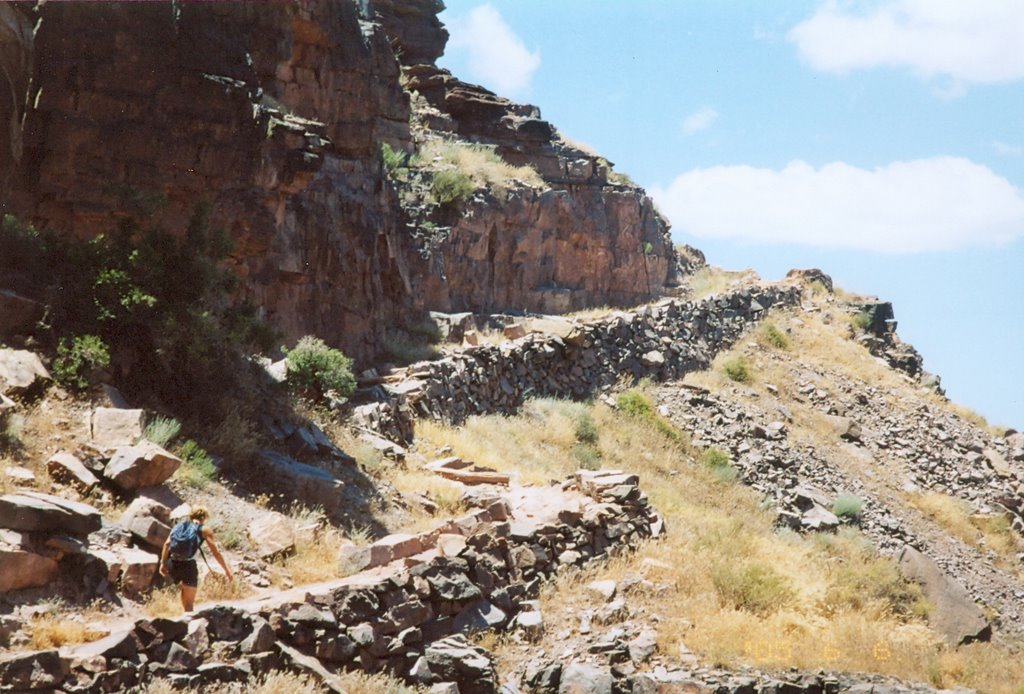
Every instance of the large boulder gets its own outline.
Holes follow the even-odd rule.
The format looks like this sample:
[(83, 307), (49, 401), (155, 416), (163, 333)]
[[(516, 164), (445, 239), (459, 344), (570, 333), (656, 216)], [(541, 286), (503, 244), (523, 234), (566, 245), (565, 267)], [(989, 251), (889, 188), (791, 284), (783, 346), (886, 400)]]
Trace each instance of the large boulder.
[(609, 667), (579, 663), (575, 663), (563, 668), (558, 690), (559, 694), (612, 694), (613, 688), (613, 680)]
[(334, 514), (339, 510), (343, 501), (344, 483), (333, 475), (323, 469), (302, 463), (280, 453), (266, 449), (260, 451), (255, 462), (268, 490), (286, 494), (291, 498), (307, 506), (321, 506), (327, 514)]
[(11, 691), (52, 690), (59, 686), (69, 672), (69, 662), (61, 657), (56, 650), (14, 653), (0, 656), (0, 691)]
[(182, 462), (179, 458), (153, 443), (148, 441), (142, 441), (137, 445), (117, 449), (104, 470), (104, 476), (124, 491), (129, 491), (162, 484), (175, 472)]
[(295, 548), (296, 534), (293, 522), (287, 517), (277, 513), (269, 513), (258, 518), (247, 527), (247, 533), (260, 558), (266, 559), (291, 553)]
[(100, 449), (112, 449), (123, 446), (130, 446), (142, 437), (145, 420), (145, 412), (140, 409), (125, 409), (119, 408), (97, 407), (92, 412), (90, 418), (90, 430), (92, 442)]
[(0, 528), (7, 528), (15, 530), (62, 532), (77, 535), (86, 535), (100, 529), (102, 523), (100, 513), (94, 508), (86, 504), (71, 501), (54, 496), (30, 491), (21, 491), (0, 497)]
[(58, 570), (58, 562), (50, 557), (39, 554), (27, 548), (20, 533), (8, 531), (0, 531), (0, 594), (12, 590), (47, 585), (56, 578)]
[(38, 392), (51, 377), (37, 354), (24, 350), (0, 349), (0, 394), (12, 397), (18, 397)]
[(987, 640), (991, 635), (991, 628), (982, 611), (962, 586), (946, 574), (933, 560), (907, 544), (897, 558), (900, 570), (906, 578), (919, 584), (933, 608), (928, 620), (932, 626), (953, 646), (980, 640)]

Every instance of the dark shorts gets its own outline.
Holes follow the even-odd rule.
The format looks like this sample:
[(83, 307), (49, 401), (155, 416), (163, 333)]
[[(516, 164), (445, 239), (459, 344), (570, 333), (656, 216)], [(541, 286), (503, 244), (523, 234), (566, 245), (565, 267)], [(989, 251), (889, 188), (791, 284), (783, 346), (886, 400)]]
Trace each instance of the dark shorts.
[(198, 583), (198, 572), (196, 560), (185, 560), (181, 561), (175, 560), (170, 560), (168, 570), (170, 576), (175, 583), (180, 583), (193, 588), (197, 587)]

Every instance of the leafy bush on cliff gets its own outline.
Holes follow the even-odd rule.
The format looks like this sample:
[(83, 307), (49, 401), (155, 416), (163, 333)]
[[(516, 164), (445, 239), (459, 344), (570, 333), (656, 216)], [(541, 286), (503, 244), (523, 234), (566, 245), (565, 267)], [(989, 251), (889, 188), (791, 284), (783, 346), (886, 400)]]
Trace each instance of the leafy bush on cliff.
[(288, 383), (294, 389), (317, 400), (322, 399), (328, 391), (335, 391), (343, 397), (347, 397), (355, 391), (356, 383), (351, 369), (352, 361), (340, 351), (329, 347), (321, 339), (311, 336), (304, 336), (287, 355), (288, 367)]
[(725, 375), (731, 380), (738, 382), (745, 383), (752, 380), (752, 373), (748, 362), (743, 356), (738, 356), (729, 359), (722, 364), (722, 368)]
[(445, 205), (460, 204), (466, 201), (476, 188), (469, 176), (457, 170), (444, 170), (435, 173), (431, 184), (431, 194), (435, 202), (439, 205)]

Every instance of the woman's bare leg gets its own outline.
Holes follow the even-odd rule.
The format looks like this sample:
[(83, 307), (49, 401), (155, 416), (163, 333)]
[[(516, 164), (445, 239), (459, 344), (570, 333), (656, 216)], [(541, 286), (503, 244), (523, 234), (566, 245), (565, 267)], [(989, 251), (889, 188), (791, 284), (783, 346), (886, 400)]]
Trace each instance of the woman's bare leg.
[(181, 601), (185, 612), (187, 613), (193, 610), (197, 588), (181, 584)]

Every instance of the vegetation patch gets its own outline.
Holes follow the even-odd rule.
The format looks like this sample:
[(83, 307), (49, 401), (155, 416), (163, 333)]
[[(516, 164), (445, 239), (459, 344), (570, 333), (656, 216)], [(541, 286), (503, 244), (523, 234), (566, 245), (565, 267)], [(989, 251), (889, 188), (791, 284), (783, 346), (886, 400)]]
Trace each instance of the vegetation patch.
[(157, 416), (148, 422), (143, 432), (143, 438), (166, 449), (172, 441), (177, 437), (181, 430), (181, 423), (176, 419), (171, 417)]
[(713, 566), (711, 572), (712, 582), (721, 600), (735, 609), (747, 611), (760, 616), (765, 616), (783, 607), (795, 597), (794, 591), (790, 588), (787, 580), (767, 564), (755, 562), (745, 563), (722, 562)]
[(855, 522), (859, 520), (863, 511), (864, 501), (863, 499), (853, 494), (844, 492), (837, 496), (832, 505), (832, 513), (844, 521)]
[(355, 391), (356, 383), (352, 370), (352, 361), (339, 350), (329, 347), (320, 339), (313, 336), (302, 337), (295, 347), (287, 352), (288, 383), (294, 390), (316, 401), (322, 400), (328, 392), (333, 391), (343, 397), (348, 397)]
[(722, 371), (730, 380), (742, 383), (750, 383), (753, 379), (752, 371), (747, 359), (742, 356), (735, 356), (725, 360), (722, 364)]
[(762, 343), (775, 349), (786, 350), (790, 348), (790, 340), (783, 331), (781, 331), (773, 322), (767, 321), (762, 323), (759, 329), (759, 336)]
[(110, 366), (110, 355), (108, 347), (98, 335), (79, 335), (71, 338), (61, 338), (57, 346), (57, 356), (53, 364), (53, 375), (56, 381), (68, 388), (78, 391), (84, 390), (98, 380), (98, 374)]
[(182, 464), (174, 474), (174, 479), (192, 488), (202, 489), (215, 480), (217, 476), (217, 470), (211, 455), (192, 439), (187, 439), (179, 448), (177, 452), (178, 457), (182, 460)]

